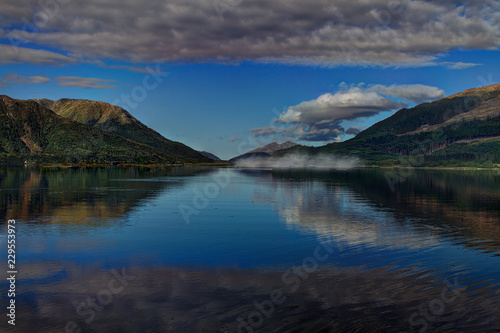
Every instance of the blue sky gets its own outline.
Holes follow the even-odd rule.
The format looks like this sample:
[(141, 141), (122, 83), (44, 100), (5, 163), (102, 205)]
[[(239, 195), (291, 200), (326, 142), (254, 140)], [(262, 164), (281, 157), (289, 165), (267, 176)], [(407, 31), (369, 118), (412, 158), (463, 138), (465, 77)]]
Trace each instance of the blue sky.
[(405, 107), (447, 96), (467, 89), (499, 82), (500, 8), (498, 1), (487, 0), (475, 2), (386, 0), (361, 1), (279, 0), (150, 1), (145, 3), (136, 1), (19, 0), (12, 4), (2, 4), (0, 11), (0, 93), (19, 99), (42, 98), (80, 98), (104, 101), (122, 106), (138, 119), (170, 139), (182, 142), (198, 150), (207, 150), (223, 158), (230, 158), (269, 142), (290, 140), (304, 144), (317, 145), (348, 139), (361, 130)]

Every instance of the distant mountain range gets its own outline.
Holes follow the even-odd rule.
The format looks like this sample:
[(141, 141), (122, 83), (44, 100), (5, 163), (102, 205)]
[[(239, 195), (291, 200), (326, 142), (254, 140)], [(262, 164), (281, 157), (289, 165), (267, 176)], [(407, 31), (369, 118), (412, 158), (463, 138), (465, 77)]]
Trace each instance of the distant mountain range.
[(215, 155), (209, 152), (203, 151), (199, 151), (199, 153), (208, 158), (215, 161), (221, 161), (221, 159)]
[(63, 99), (56, 101), (46, 99), (32, 100), (18, 100), (2, 95), (0, 99), (0, 162), (17, 163), (27, 160), (31, 162), (46, 163), (108, 163), (112, 162), (137, 163), (209, 162), (213, 161), (184, 144), (166, 139), (157, 132), (143, 124), (122, 108), (101, 102), (73, 99)]
[(396, 165), (415, 166), (458, 166), (481, 167), (500, 167), (500, 84), (472, 89), (429, 103), (424, 103), (409, 109), (403, 109), (386, 119), (361, 132), (355, 137), (344, 142), (334, 143), (319, 147), (309, 147), (299, 146), (279, 151), (273, 155), (278, 157), (290, 154), (301, 154), (312, 155), (323, 154), (328, 155), (358, 157), (367, 165), (390, 166)]
[[(429, 103), (424, 103), (409, 109), (402, 109), (390, 117), (373, 125), (350, 140), (318, 147), (304, 147), (291, 142), (279, 144), (275, 142), (231, 159), (233, 162), (255, 157), (265, 158), (298, 154), (313, 157), (317, 155), (357, 157), (366, 165), (387, 166), (449, 166), (500, 167), (500, 84), (472, 89)], [(170, 140), (143, 124), (122, 108), (102, 102), (74, 99), (63, 99), (56, 101), (46, 99), (30, 100), (18, 100), (0, 94), (0, 163), (21, 163), (25, 161), (41, 163), (109, 163), (168, 164), (178, 162), (211, 162), (221, 159), (207, 152), (199, 152), (181, 143)]]
[(282, 150), (288, 149), (293, 147), (298, 146), (298, 144), (288, 141), (280, 144), (276, 142), (271, 143), (262, 147), (258, 148), (241, 155), (234, 157), (228, 161), (233, 162), (240, 161), (246, 159), (260, 157), (269, 157), (275, 153)]

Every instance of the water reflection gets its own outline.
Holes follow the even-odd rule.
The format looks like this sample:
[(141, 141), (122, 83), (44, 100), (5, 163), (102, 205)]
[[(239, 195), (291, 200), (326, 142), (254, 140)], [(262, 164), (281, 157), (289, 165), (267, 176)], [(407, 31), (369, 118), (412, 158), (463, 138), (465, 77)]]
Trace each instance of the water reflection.
[[(182, 178), (213, 172), (213, 169), (197, 167), (187, 168), (46, 168), (32, 167), (28, 168), (10, 167), (1, 167), (0, 172), (0, 218), (2, 223), (8, 219), (13, 218), (26, 222), (47, 223), (62, 225), (67, 224), (75, 225), (82, 224), (104, 227), (119, 223), (121, 218), (132, 210), (143, 205), (145, 201), (153, 199), (166, 191), (177, 188), (183, 184)], [(172, 177), (167, 181), (163, 181), (165, 177)]]
[(443, 237), (453, 239), (456, 243), (493, 252), (493, 255), (499, 255), (500, 247), (500, 171), (444, 171), (414, 170), (407, 178), (391, 187), (389, 181), (397, 178), (397, 171), (389, 170), (358, 169), (347, 171), (285, 170), (257, 171), (241, 170), (243, 174), (255, 178), (262, 185), (262, 189), (254, 191), (254, 201), (269, 203), (278, 203), (275, 207), (288, 225), (304, 230), (313, 231), (319, 235), (337, 237), (353, 245), (361, 243), (403, 247), (429, 247), (438, 242)]
[[(87, 332), (387, 332), (449, 331), (494, 332), (499, 330), (500, 250), (500, 174), (495, 171), (436, 171), (416, 170), (390, 188), (388, 181), (400, 174), (392, 170), (360, 169), (348, 170), (252, 170), (197, 168), (147, 169), (140, 168), (62, 169), (0, 168), (0, 217), (3, 224), (10, 217), (20, 221), (20, 266), (18, 278), (18, 323), (15, 328), (0, 323), (0, 332), (63, 332), (68, 323)], [(181, 202), (194, 208), (194, 198), (209, 184), (215, 184), (213, 176), (231, 180), (214, 195), (206, 198), (207, 202), (187, 225), (177, 210)], [(327, 247), (329, 257), (320, 263), (309, 261), (319, 243)], [(133, 276), (122, 289), (113, 280), (117, 273)], [(275, 290), (280, 290), (279, 302), (269, 303)], [(8, 290), (6, 282), (0, 282), (3, 293)], [(88, 299), (99, 301), (94, 309)]]
[[(425, 272), (416, 272), (409, 269), (396, 271), (385, 269), (361, 270), (355, 267), (319, 269), (301, 277), (298, 287), (284, 279), (284, 273), (254, 270), (210, 269), (199, 270), (176, 267), (128, 267), (125, 271), (118, 267), (113, 270), (100, 269), (98, 263), (92, 267), (47, 262), (46, 265), (31, 265), (24, 268), (24, 278), (53, 278), (50, 282), (23, 285), (24, 306), (18, 310), (22, 314), (15, 329), (4, 327), (8, 332), (64, 331), (64, 327), (78, 327), (84, 332), (352, 332), (408, 332), (431, 331), (495, 332), (500, 324), (498, 293), (487, 286), (476, 288), (466, 285), (467, 281), (452, 277), (445, 280)], [(270, 294), (279, 290), (278, 302)], [(124, 278), (125, 283), (120, 284), (117, 274)], [(480, 292), (483, 298), (475, 297)], [(277, 303), (270, 303), (273, 298)]]

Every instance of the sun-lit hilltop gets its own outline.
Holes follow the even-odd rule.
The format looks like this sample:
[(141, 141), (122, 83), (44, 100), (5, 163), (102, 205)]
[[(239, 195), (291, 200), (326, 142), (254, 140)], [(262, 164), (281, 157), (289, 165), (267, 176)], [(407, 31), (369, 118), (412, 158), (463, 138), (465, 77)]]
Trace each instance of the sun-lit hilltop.
[(55, 102), (47, 99), (35, 100), (18, 100), (2, 95), (0, 99), (0, 161), (10, 163), (18, 163), (22, 161), (56, 163), (64, 162), (79, 163), (105, 163), (114, 162), (137, 163), (171, 163), (176, 161), (199, 162), (207, 162), (211, 160), (184, 144), (166, 139), (157, 132), (144, 125), (122, 108), (102, 102), (63, 99)]
[(108, 103), (96, 101), (77, 99), (61, 99), (54, 102), (45, 99), (43, 100), (36, 100), (59, 115), (86, 125), (103, 130), (116, 135), (145, 144), (152, 147), (162, 153), (176, 157), (188, 161), (210, 161), (203, 155), (191, 148), (179, 142), (172, 141), (167, 139), (154, 130), (148, 127), (132, 116), (129, 112), (122, 108)]

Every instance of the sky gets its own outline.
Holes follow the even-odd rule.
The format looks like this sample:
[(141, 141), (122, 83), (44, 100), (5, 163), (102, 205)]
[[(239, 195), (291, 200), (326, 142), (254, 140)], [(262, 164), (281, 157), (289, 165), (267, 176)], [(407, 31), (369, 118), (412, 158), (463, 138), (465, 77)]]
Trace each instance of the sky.
[(203, 0), (85, 0), (0, 0), (0, 94), (19, 99), (45, 98), (56, 100), (63, 98), (98, 100), (121, 106), (142, 122), (169, 139), (182, 142), (197, 150), (206, 150), (226, 160), (267, 143), (290, 141), (315, 146), (347, 140), (366, 128), (404, 108), (431, 101), (468, 89), (500, 82), (500, 0), (463, 1), (387, 0)]

